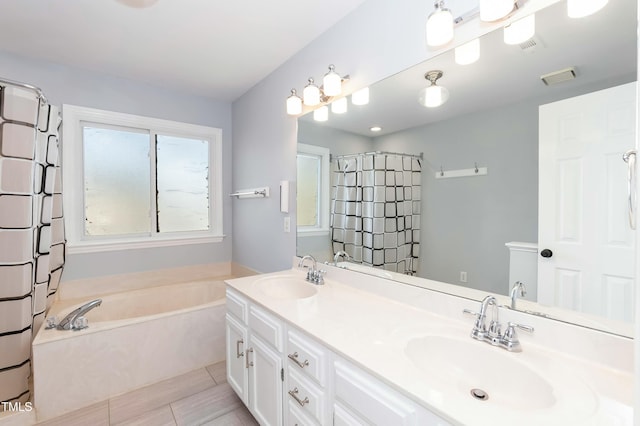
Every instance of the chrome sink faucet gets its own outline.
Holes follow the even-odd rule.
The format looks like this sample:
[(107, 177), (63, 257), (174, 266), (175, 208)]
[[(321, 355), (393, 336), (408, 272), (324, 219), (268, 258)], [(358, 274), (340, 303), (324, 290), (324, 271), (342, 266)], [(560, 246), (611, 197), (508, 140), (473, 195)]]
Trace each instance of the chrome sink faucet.
[[(521, 352), (522, 350), (516, 331), (516, 327), (531, 333), (535, 330), (530, 326), (509, 322), (507, 324), (507, 329), (503, 334), (501, 331), (501, 325), (498, 319), (499, 312), (496, 297), (488, 295), (482, 300), (480, 310), (478, 313), (465, 309), (463, 313), (473, 315), (477, 318), (471, 333), (471, 337), (477, 340), (486, 342), (494, 346), (498, 346), (511, 352)], [(487, 310), (490, 306), (492, 310), (492, 318), (487, 328), (486, 324)]]
[(344, 251), (337, 251), (334, 256), (334, 261), (333, 265), (336, 266), (338, 266), (338, 261), (341, 257), (344, 258), (344, 261), (348, 261), (350, 257), (349, 254)]
[(323, 277), (326, 271), (317, 269), (317, 261), (313, 256), (309, 255), (303, 256), (298, 265), (298, 268), (310, 268), (305, 265), (305, 260), (311, 260), (312, 263), (310, 269), (307, 272), (306, 279), (307, 281), (317, 285), (323, 285), (324, 281)]
[(518, 295), (518, 293), (520, 297), (522, 297), (526, 296), (526, 289), (525, 284), (519, 281), (516, 281), (513, 286), (510, 293), (511, 303), (511, 309), (515, 310), (516, 308), (516, 303)]
[(62, 320), (56, 325), (52, 323), (46, 328), (53, 328), (54, 325), (59, 330), (80, 330), (88, 327), (87, 319), (84, 316), (87, 312), (101, 305), (102, 301), (101, 299), (97, 299), (84, 304), (71, 312)]

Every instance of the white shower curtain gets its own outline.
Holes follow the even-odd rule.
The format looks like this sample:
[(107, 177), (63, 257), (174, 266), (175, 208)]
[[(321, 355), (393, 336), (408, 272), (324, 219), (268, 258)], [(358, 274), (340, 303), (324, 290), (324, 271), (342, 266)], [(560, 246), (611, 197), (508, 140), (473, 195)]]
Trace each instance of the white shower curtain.
[(420, 242), (421, 159), (413, 155), (390, 153), (364, 153), (362, 154), (343, 156), (333, 159), (332, 165), (331, 234), (333, 254), (343, 250), (356, 262), (397, 272), (412, 275), (417, 272)]
[(0, 402), (26, 402), (30, 399), (29, 380), (31, 373), (31, 342), (44, 319), (45, 313), (58, 287), (64, 262), (65, 243), (62, 207), (61, 182), (58, 163), (58, 130), (60, 123), (58, 109), (49, 105), (39, 91), (0, 81)]

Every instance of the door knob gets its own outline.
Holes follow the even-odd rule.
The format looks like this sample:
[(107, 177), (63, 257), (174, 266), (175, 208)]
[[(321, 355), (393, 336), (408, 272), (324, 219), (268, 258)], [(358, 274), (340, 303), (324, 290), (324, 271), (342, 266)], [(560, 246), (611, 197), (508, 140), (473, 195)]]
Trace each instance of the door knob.
[(552, 257), (553, 253), (550, 249), (543, 249), (540, 253), (541, 256), (545, 258), (549, 258)]

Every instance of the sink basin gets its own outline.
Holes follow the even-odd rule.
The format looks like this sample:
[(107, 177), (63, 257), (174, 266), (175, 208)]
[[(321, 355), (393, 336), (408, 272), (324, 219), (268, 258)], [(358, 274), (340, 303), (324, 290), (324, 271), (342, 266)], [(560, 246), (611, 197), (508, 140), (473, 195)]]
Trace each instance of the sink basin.
[(404, 352), (417, 368), (425, 373), (425, 379), (435, 388), (440, 390), (461, 392), (465, 397), (478, 400), (485, 404), (497, 404), (517, 410), (532, 410), (548, 408), (555, 404), (554, 388), (546, 379), (517, 359), (518, 355), (472, 339), (464, 340), (434, 335), (429, 335), (409, 340)]
[(314, 285), (307, 282), (303, 279), (298, 277), (287, 275), (277, 275), (268, 277), (261, 278), (255, 281), (254, 286), (265, 295), (271, 298), (285, 300), (305, 299), (315, 296), (318, 290)]

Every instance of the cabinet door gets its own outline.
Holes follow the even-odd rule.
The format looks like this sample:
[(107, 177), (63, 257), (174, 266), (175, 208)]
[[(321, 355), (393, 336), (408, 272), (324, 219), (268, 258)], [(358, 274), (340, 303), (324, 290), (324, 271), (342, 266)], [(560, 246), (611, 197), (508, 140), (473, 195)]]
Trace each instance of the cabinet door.
[(226, 352), (227, 374), (227, 381), (241, 399), (245, 405), (248, 405), (248, 375), (246, 365), (246, 348), (248, 347), (247, 332), (247, 328), (227, 313), (226, 318)]
[(250, 410), (261, 426), (278, 426), (283, 424), (283, 405), (282, 400), (283, 384), (281, 375), (283, 364), (281, 355), (256, 336), (251, 334), (247, 353), (249, 364), (249, 382), (250, 386), (249, 405)]

